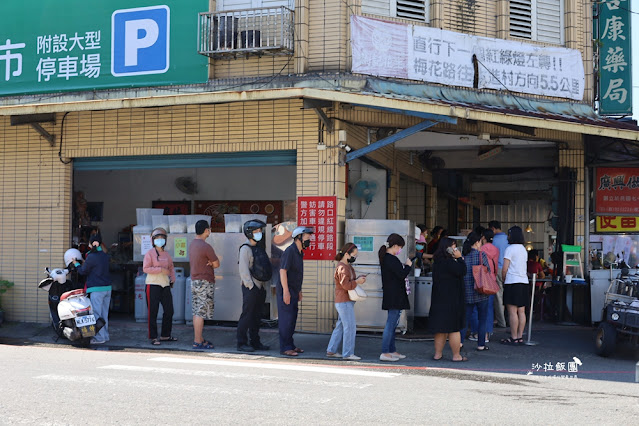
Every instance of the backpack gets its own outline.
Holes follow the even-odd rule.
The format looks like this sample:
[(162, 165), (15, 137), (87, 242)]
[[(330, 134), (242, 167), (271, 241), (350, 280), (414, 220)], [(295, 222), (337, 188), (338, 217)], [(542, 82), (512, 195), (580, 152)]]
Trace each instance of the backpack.
[(244, 244), (240, 246), (240, 251), (243, 246), (247, 246), (251, 249), (253, 257), (253, 265), (249, 269), (252, 277), (259, 281), (264, 282), (269, 281), (272, 276), (272, 266), (269, 258), (265, 250), (257, 246), (252, 246), (249, 244)]

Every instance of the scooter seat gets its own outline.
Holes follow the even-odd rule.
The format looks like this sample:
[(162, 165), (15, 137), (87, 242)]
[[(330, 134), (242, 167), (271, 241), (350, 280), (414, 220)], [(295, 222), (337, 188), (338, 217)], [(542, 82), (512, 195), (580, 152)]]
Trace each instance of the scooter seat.
[(73, 296), (77, 296), (84, 295), (84, 290), (80, 289), (76, 289), (78, 290), (74, 290), (63, 293), (60, 298), (60, 301), (62, 301), (68, 298)]

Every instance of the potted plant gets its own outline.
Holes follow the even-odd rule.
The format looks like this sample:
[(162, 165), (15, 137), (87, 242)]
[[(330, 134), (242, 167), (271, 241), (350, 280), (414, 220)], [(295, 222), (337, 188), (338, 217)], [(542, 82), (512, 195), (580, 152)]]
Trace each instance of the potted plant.
[(4, 312), (2, 308), (2, 300), (1, 295), (7, 291), (10, 288), (14, 286), (14, 283), (7, 280), (0, 280), (0, 325), (3, 323), (4, 319)]

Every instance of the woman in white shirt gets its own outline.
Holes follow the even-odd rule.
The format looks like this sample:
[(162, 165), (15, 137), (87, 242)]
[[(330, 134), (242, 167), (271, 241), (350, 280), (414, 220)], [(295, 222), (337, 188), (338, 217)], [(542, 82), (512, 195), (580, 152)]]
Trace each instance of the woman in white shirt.
[(529, 304), (529, 298), (530, 292), (527, 273), (527, 252), (524, 245), (525, 241), (522, 229), (517, 226), (512, 226), (508, 232), (508, 239), (509, 245), (505, 250), (502, 274), (504, 285), (504, 293), (503, 300), (508, 312), (509, 318), (511, 337), (506, 339), (501, 339), (501, 344), (516, 345), (523, 344), (523, 334), (526, 323), (525, 307)]

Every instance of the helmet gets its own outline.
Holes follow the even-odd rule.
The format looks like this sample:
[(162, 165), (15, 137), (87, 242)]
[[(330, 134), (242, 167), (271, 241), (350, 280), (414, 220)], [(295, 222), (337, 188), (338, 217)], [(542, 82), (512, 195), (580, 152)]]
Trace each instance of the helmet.
[(160, 236), (164, 236), (166, 239), (167, 235), (167, 231), (163, 228), (160, 227), (156, 228), (152, 231), (151, 236), (152, 240), (157, 237)]
[(74, 248), (71, 248), (64, 253), (64, 262), (65, 266), (69, 266), (71, 263), (73, 258), (78, 259), (76, 260), (82, 261), (83, 258), (81, 253), (78, 249)]
[(56, 280), (59, 284), (63, 284), (66, 283), (67, 274), (69, 273), (69, 269), (63, 269), (57, 268), (50, 271), (49, 270), (49, 275), (55, 282)]
[(243, 232), (247, 238), (252, 239), (253, 239), (253, 231), (257, 229), (262, 229), (266, 227), (266, 223), (263, 222), (259, 220), (254, 219), (248, 221), (244, 223), (243, 228)]
[(312, 234), (314, 233), (314, 228), (310, 227), (307, 227), (302, 226), (295, 228), (292, 233), (292, 238), (295, 239), (296, 237), (305, 233)]

